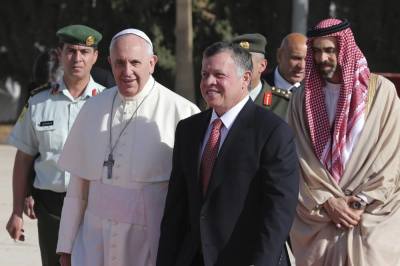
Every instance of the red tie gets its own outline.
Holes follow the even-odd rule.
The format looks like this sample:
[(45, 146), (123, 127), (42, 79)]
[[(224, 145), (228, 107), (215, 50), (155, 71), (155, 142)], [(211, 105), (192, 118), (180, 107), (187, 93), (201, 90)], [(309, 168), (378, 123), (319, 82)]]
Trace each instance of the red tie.
[(204, 195), (206, 194), (208, 186), (215, 160), (217, 156), (220, 142), (220, 132), (222, 125), (222, 121), (218, 118), (212, 122), (212, 129), (207, 143), (204, 149), (200, 169), (200, 176), (202, 184), (203, 194)]

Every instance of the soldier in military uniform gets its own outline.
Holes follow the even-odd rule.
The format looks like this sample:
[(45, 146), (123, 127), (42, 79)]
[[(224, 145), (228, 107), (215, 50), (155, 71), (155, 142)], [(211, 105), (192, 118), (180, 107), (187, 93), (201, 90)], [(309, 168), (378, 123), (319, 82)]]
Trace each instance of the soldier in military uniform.
[(33, 194), (34, 202), (30, 202), (27, 212), (31, 218), (37, 217), (38, 221), (39, 242), (43, 265), (59, 265), (59, 258), (56, 254), (56, 248), (59, 225), (63, 201), (69, 181), (69, 173), (59, 170), (56, 164), (63, 147), (64, 143), (78, 113), (87, 99), (101, 92), (105, 88), (92, 80), (90, 71), (98, 56), (97, 46), (102, 37), (100, 33), (93, 29), (82, 25), (72, 25), (60, 29), (57, 33), (60, 41), (60, 58), (64, 73), (62, 78), (58, 81), (41, 87), (33, 91), (27, 105), (23, 110), (9, 138), (9, 143), (13, 145), (18, 149), (16, 154), (13, 175), (13, 209), (7, 225), (7, 231), (14, 240), (24, 240), (23, 218), (24, 202), (29, 190), (29, 182), (32, 165), (35, 173)]
[(265, 57), (265, 48), (267, 41), (265, 37), (258, 33), (253, 33), (251, 34), (246, 34), (238, 36), (232, 39), (232, 43), (236, 44), (250, 52), (252, 56), (253, 66), (251, 86), (249, 94), (255, 103), (272, 111), (283, 119), (286, 120), (288, 105), (292, 92), (278, 88), (274, 86), (271, 87), (266, 81), (261, 78), (262, 73), (264, 72), (267, 66), (267, 61)]

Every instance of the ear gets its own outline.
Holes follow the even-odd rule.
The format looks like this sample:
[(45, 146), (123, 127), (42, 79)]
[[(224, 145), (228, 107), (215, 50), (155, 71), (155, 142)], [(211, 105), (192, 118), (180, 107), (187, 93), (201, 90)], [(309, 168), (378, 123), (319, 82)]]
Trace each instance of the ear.
[(268, 64), (266, 59), (262, 59), (259, 63), (260, 66), (259, 71), (261, 75), (265, 70), (267, 68), (267, 64)]
[(158, 57), (156, 55), (152, 55), (150, 59), (150, 74), (153, 74), (155, 67), (158, 61)]
[(248, 89), (250, 86), (252, 74), (251, 71), (245, 71), (242, 77), (243, 83), (243, 89)]

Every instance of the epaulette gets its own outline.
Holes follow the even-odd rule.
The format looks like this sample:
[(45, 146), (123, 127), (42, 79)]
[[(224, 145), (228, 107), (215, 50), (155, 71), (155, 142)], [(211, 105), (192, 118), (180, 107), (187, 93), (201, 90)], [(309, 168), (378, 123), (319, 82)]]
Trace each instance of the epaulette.
[(271, 89), (273, 94), (287, 99), (289, 100), (292, 95), (292, 92), (288, 90), (280, 89), (273, 86)]
[(47, 82), (47, 83), (40, 85), (42, 86), (37, 87), (34, 89), (30, 91), (30, 95), (31, 97), (39, 93), (39, 92), (47, 90), (52, 88), (54, 84), (50, 83), (52, 82)]
[(28, 108), (29, 104), (29, 99), (39, 93), (46, 90), (52, 89), (52, 92), (50, 93), (54, 94), (58, 91), (59, 85), (58, 83), (54, 83), (48, 82), (39, 86), (34, 89), (32, 89), (29, 93), (29, 97), (24, 106), (27, 108)]

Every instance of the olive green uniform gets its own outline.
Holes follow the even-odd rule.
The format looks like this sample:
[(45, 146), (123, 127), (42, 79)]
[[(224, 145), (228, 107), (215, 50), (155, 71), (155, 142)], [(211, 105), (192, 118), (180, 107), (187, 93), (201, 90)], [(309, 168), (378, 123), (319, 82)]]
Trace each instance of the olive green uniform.
[(271, 87), (268, 83), (262, 80), (262, 88), (260, 92), (256, 98), (254, 102), (259, 105), (264, 107), (267, 109), (272, 111), (286, 121), (287, 119), (287, 112), (289, 101), (292, 95), (292, 92), (274, 87), (274, 86)]

